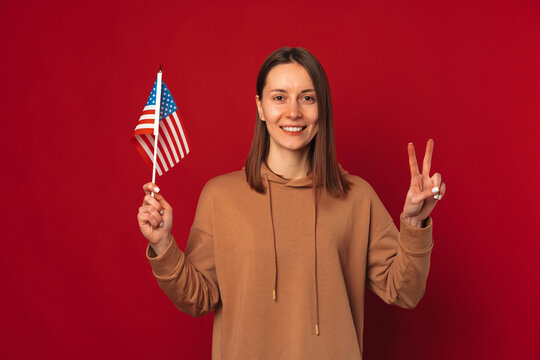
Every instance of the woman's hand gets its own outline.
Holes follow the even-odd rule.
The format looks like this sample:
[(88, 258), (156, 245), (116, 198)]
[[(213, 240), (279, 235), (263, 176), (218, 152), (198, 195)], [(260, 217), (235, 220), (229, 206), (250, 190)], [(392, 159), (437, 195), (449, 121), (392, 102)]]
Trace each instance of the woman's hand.
[(423, 169), (421, 174), (419, 171), (413, 143), (408, 143), (409, 162), (411, 174), (411, 183), (406, 198), (403, 210), (405, 221), (414, 226), (421, 227), (424, 221), (430, 214), (438, 201), (444, 196), (446, 185), (442, 181), (441, 173), (435, 173), (431, 178), (429, 175), (431, 165), (431, 161), (434, 143), (433, 139), (429, 139), (427, 143), (426, 150), (423, 162)]
[[(137, 217), (140, 228), (143, 235), (150, 243), (157, 255), (163, 252), (167, 247), (172, 239), (172, 219), (173, 209), (165, 200), (163, 196), (159, 192), (159, 188), (151, 182), (142, 185), (146, 195), (143, 200), (143, 203), (139, 210)], [(154, 192), (154, 197), (151, 196), (151, 192)]]

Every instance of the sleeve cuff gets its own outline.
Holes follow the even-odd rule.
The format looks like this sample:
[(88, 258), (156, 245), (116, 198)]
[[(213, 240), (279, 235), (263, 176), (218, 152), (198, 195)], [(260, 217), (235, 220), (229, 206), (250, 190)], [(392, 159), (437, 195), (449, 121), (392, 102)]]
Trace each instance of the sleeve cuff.
[(146, 256), (151, 266), (152, 266), (153, 272), (156, 277), (167, 277), (175, 273), (177, 269), (181, 266), (184, 260), (184, 253), (181, 251), (173, 237), (170, 242), (167, 248), (164, 252), (157, 256), (150, 244), (147, 245)]
[(403, 212), (400, 216), (400, 241), (401, 245), (409, 254), (413, 255), (422, 256), (431, 251), (434, 244), (432, 236), (433, 221), (431, 217), (428, 217), (425, 221), (425, 227), (419, 228), (408, 224), (403, 218)]

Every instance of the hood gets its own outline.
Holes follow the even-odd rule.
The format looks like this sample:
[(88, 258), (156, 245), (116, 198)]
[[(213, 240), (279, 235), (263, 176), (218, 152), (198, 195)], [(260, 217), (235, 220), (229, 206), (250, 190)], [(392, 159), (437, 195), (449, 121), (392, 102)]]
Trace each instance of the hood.
[[(272, 296), (275, 301), (277, 298), (277, 276), (278, 272), (277, 263), (276, 240), (273, 214), (272, 207), (272, 200), (270, 182), (278, 184), (281, 186), (292, 188), (308, 188), (312, 187), (313, 181), (312, 173), (301, 178), (291, 180), (287, 179), (272, 171), (263, 160), (260, 168), (261, 174), (261, 178), (266, 184), (268, 203), (269, 215), (272, 227), (273, 243), (273, 254), (269, 255), (274, 257), (274, 278)], [(313, 234), (314, 254), (313, 287), (315, 306), (313, 312), (315, 327), (315, 335), (320, 335), (319, 312), (318, 281), (317, 268), (317, 238), (316, 234), (317, 226), (317, 204), (313, 196), (313, 211), (314, 223)], [(349, 174), (338, 162), (339, 171), (341, 175)]]
[[(304, 177), (297, 179), (287, 179), (278, 174), (273, 172), (263, 160), (260, 169), (261, 173), (261, 177), (264, 181), (265, 174), (269, 182), (279, 183), (287, 187), (296, 187), (300, 188), (311, 187), (313, 182), (312, 174), (307, 175)], [(344, 170), (339, 162), (338, 164), (339, 170), (342, 175), (348, 174), (348, 171)], [(244, 169), (245, 167), (241, 168)]]

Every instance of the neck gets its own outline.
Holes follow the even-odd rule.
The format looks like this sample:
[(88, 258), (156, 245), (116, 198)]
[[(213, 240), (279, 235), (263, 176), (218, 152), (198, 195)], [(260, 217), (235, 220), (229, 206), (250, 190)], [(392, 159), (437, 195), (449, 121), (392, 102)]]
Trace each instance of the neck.
[(307, 175), (308, 167), (307, 159), (308, 157), (309, 146), (307, 146), (303, 149), (295, 151), (284, 149), (279, 149), (271, 144), (268, 155), (267, 162), (268, 167), (274, 172), (287, 179), (293, 180), (305, 177)]

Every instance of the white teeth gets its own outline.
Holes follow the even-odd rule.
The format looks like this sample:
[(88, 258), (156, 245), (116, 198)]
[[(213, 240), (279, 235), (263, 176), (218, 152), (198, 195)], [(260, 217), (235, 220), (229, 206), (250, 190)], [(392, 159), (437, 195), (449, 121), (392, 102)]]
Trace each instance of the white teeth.
[(294, 132), (300, 131), (304, 128), (300, 127), (282, 127), (284, 130)]

